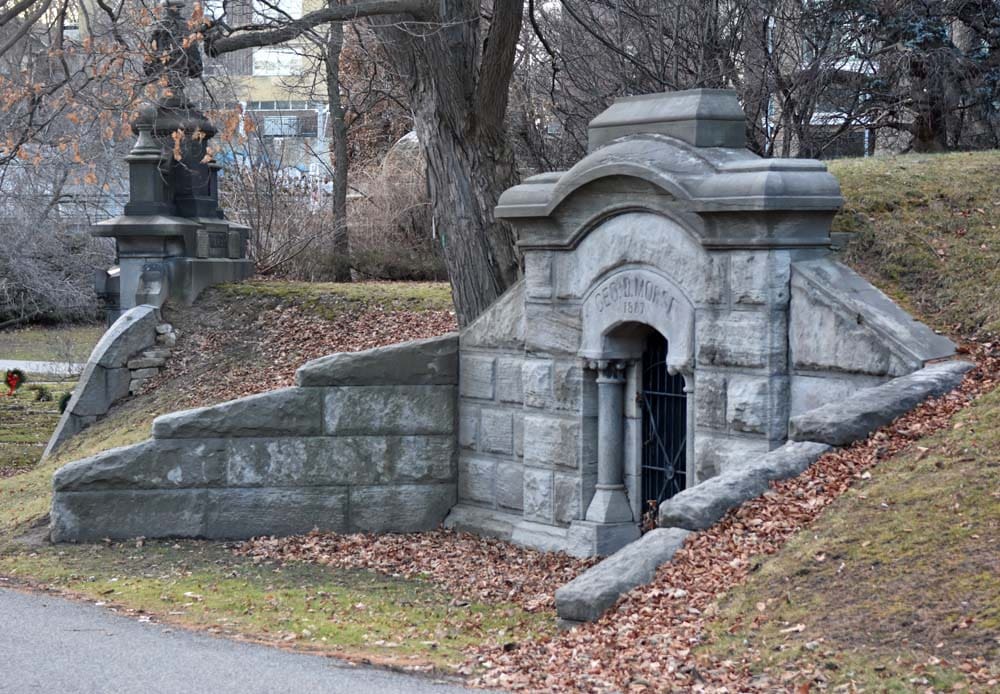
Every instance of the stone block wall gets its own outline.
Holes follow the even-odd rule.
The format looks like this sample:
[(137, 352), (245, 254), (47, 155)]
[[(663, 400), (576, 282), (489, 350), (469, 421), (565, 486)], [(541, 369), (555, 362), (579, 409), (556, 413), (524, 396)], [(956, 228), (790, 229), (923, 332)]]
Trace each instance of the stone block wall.
[(69, 464), (55, 474), (51, 526), (53, 541), (84, 541), (105, 538), (160, 537), (247, 538), (255, 535), (306, 532), (314, 528), (342, 532), (414, 531), (436, 528), (456, 500), (456, 437), (458, 365), (458, 336), (451, 335), (352, 354), (337, 354), (308, 363), (298, 371), (296, 386), (198, 409), (163, 415), (153, 422), (153, 439)]

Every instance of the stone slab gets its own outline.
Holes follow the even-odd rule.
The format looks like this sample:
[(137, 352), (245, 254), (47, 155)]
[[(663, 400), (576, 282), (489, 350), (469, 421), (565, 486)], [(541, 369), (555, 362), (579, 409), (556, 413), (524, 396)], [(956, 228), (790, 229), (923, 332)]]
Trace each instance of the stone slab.
[(770, 482), (796, 476), (804, 471), (831, 448), (826, 444), (811, 442), (791, 442), (758, 458), (747, 465), (732, 469), (686, 489), (659, 504), (658, 526), (697, 530), (706, 529), (723, 517), (727, 511), (767, 491)]
[(226, 442), (219, 439), (201, 440), (150, 440), (134, 445), (108, 450), (95, 456), (72, 462), (57, 470), (53, 478), (53, 488), (56, 492), (67, 491), (165, 489), (220, 486), (226, 481)]
[(962, 380), (965, 373), (974, 368), (974, 364), (963, 361), (951, 361), (931, 365), (911, 374), (894, 379), (884, 384), (858, 391), (849, 397), (792, 417), (789, 423), (789, 438), (796, 441), (815, 441), (840, 446), (865, 438), (873, 431), (891, 422), (915, 407), (927, 398), (941, 395), (954, 389)]
[(682, 545), (690, 531), (673, 528), (660, 528), (649, 532), (640, 539), (626, 546), (557, 590), (555, 594), (557, 612), (560, 618), (580, 622), (595, 621), (616, 603), (620, 596), (637, 587), (649, 583), (655, 575), (657, 568), (670, 560)]
[(451, 481), (455, 479), (454, 438), (450, 436), (345, 436), (337, 437), (240, 438), (227, 441), (225, 448), (226, 457), (225, 482), (229, 487), (301, 487), (343, 485), (359, 485)]
[[(327, 435), (415, 435), (456, 434), (456, 387), (446, 386), (352, 386), (332, 388), (327, 391), (324, 409), (324, 430)], [(302, 388), (303, 393), (314, 389)]]
[(453, 385), (458, 383), (458, 333), (450, 333), (443, 336), (395, 344), (353, 353), (340, 353), (327, 356), (308, 362), (296, 371), (296, 384), (303, 387), (368, 385)]
[(320, 389), (286, 388), (234, 400), (217, 405), (172, 413), (157, 418), (153, 424), (153, 436), (158, 439), (174, 438), (257, 437), (265, 436), (318, 435), (323, 434), (323, 393)]
[(112, 368), (124, 367), (131, 356), (153, 345), (158, 322), (157, 311), (154, 306), (142, 305), (130, 309), (120, 316), (103, 335), (91, 353), (90, 361), (94, 361), (101, 366)]
[(443, 484), (367, 486), (351, 487), (349, 493), (350, 513), (348, 519), (350, 530), (357, 532), (413, 532), (438, 528), (451, 508), (457, 501), (456, 487), (453, 483)]

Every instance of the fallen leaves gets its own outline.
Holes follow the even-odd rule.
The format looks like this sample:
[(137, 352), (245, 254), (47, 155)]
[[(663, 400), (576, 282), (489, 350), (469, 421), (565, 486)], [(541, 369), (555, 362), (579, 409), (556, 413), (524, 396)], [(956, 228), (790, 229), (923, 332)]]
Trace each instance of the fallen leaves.
[[(496, 539), (445, 530), (408, 534), (357, 534), (343, 535), (315, 532), (303, 536), (258, 538), (238, 545), (236, 553), (257, 559), (280, 562), (309, 561), (337, 568), (369, 569), (391, 576), (428, 579), (456, 597), (455, 606), (467, 605), (469, 601), (497, 603), (514, 603), (531, 612), (554, 608), (554, 590), (596, 563), (596, 559), (575, 559), (564, 554), (548, 553), (516, 546)], [(365, 609), (360, 603), (355, 609)]]

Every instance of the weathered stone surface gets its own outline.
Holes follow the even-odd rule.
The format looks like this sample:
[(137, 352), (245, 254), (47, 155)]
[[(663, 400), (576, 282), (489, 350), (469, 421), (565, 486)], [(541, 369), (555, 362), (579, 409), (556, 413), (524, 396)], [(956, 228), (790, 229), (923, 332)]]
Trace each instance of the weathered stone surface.
[(545, 470), (533, 468), (524, 468), (523, 473), (523, 502), (525, 519), (550, 523), (553, 517), (553, 473), (549, 470)]
[(128, 395), (130, 376), (129, 369), (122, 367), (105, 367), (100, 365), (98, 361), (90, 361), (86, 365), (65, 411), (78, 416), (100, 416), (106, 413), (114, 402)]
[(172, 413), (157, 418), (153, 424), (153, 434), (156, 439), (176, 438), (290, 436), (295, 435), (307, 436), (323, 434), (323, 416), (322, 391), (318, 389), (285, 388), (226, 402), (217, 405)]
[(218, 486), (224, 484), (226, 476), (226, 444), (220, 438), (199, 440), (150, 440), (130, 446), (112, 449), (92, 457), (73, 462), (59, 469), (53, 477), (53, 489), (58, 492), (65, 491), (115, 490), (130, 489), (165, 489)]
[(535, 251), (524, 254), (526, 297), (537, 299), (547, 299), (551, 297), (553, 289), (552, 282), (552, 254), (548, 251)]
[(457, 499), (455, 484), (426, 484), (361, 487), (350, 487), (350, 514), (348, 519), (350, 530), (356, 532), (411, 532), (438, 528)]
[(182, 489), (177, 490), (133, 490), (58, 492), (54, 494), (50, 516), (50, 536), (53, 542), (75, 542), (98, 541), (105, 538), (126, 539), (137, 537), (205, 537), (203, 528), (206, 489)]
[(698, 335), (698, 363), (702, 365), (760, 368), (777, 361), (784, 362), (784, 314), (770, 311), (734, 311), (726, 313), (707, 312), (699, 313), (699, 318), (696, 322)]
[(891, 422), (914, 407), (927, 398), (944, 394), (955, 388), (961, 381), (965, 373), (974, 368), (974, 364), (962, 361), (953, 361), (931, 365), (909, 375), (900, 377), (878, 386), (861, 390), (847, 398), (795, 416), (789, 421), (789, 437), (796, 441), (816, 441), (840, 446), (865, 438), (874, 430)]
[(794, 416), (830, 403), (842, 400), (865, 388), (873, 387), (884, 383), (889, 377), (828, 372), (821, 375), (809, 375), (793, 373), (790, 379), (790, 394), (789, 415)]
[(459, 458), (458, 469), (458, 497), (463, 500), (493, 505), (495, 501), (495, 489), (496, 461), (490, 459), (464, 455)]
[[(325, 433), (329, 435), (413, 435), (456, 434), (456, 395), (454, 386), (350, 386), (334, 388), (327, 391), (325, 406)], [(313, 389), (300, 389), (307, 392)]]
[(758, 496), (767, 490), (770, 482), (795, 476), (803, 472), (822, 455), (831, 449), (828, 445), (812, 442), (791, 442), (754, 460), (745, 466), (733, 469), (686, 489), (660, 504), (659, 508), (658, 523), (661, 527), (677, 527), (692, 530), (705, 529), (717, 522), (730, 509)]
[(459, 422), (459, 446), (465, 449), (477, 450), (478, 446), (479, 418), (479, 409), (475, 406), (468, 405), (464, 402), (460, 401), (459, 406), (460, 411)]
[(712, 435), (708, 432), (699, 431), (695, 441), (695, 465), (696, 481), (700, 482), (726, 471), (744, 466), (769, 450), (770, 446), (765, 438), (733, 438)]
[(357, 436), (235, 439), (227, 442), (226, 482), (228, 486), (286, 487), (412, 483), (454, 480), (454, 437), (446, 436)]
[(499, 507), (515, 510), (523, 510), (523, 465), (515, 463), (498, 462), (496, 470), (496, 500)]
[(482, 314), (461, 332), (460, 341), (462, 349), (480, 347), (518, 351), (524, 347), (524, 304), (525, 286), (522, 279), (510, 288)]
[(726, 404), (727, 390), (727, 378), (720, 374), (708, 372), (698, 374), (695, 389), (695, 409), (697, 426), (725, 431), (727, 424), (727, 408)]
[(580, 468), (580, 423), (571, 419), (534, 414), (524, 416), (524, 459), (526, 464), (538, 467), (549, 467)]
[(645, 534), (641, 539), (628, 545), (557, 590), (555, 595), (557, 611), (560, 618), (580, 622), (596, 621), (602, 614), (612, 607), (620, 596), (634, 588), (652, 581), (658, 567), (670, 560), (683, 543), (690, 531), (660, 528)]
[(165, 365), (165, 359), (161, 358), (144, 357), (130, 359), (127, 363), (127, 368), (131, 370), (150, 369), (158, 369)]
[(499, 401), (505, 403), (519, 403), (523, 402), (522, 385), (522, 359), (514, 357), (499, 357), (496, 363), (496, 396)]
[(510, 540), (514, 525), (521, 520), (521, 514), (505, 512), (490, 508), (486, 508), (460, 503), (452, 507), (443, 524), (447, 528), (463, 532), (471, 532), (482, 536)]
[(794, 262), (791, 282), (792, 300), (789, 336), (793, 367), (802, 369), (831, 370), (895, 376), (903, 375), (921, 367), (926, 361), (954, 355), (954, 344), (910, 316), (884, 294), (846, 266), (830, 258)]
[(567, 524), (574, 520), (581, 519), (586, 509), (582, 507), (583, 499), (583, 482), (577, 475), (555, 474), (554, 479), (554, 501), (553, 505), (554, 519), (557, 523)]
[(790, 253), (785, 249), (766, 252), (735, 252), (730, 255), (730, 286), (734, 303), (745, 305), (767, 305), (773, 307), (785, 307), (789, 300), (789, 283), (791, 270)]
[(154, 343), (157, 320), (157, 311), (154, 307), (142, 305), (132, 308), (119, 317), (104, 334), (92, 351), (90, 360), (102, 366), (110, 368), (124, 367), (127, 361), (132, 355), (149, 347)]
[(548, 354), (576, 355), (579, 349), (581, 337), (581, 318), (579, 310), (574, 308), (566, 308), (546, 303), (526, 302), (525, 307), (525, 343), (527, 351)]
[(735, 376), (729, 379), (727, 401), (727, 418), (732, 430), (749, 433), (767, 433), (768, 429), (769, 380), (765, 378)]
[(459, 391), (462, 397), (492, 400), (495, 392), (494, 385), (494, 368), (495, 361), (494, 357), (468, 354), (463, 354), (460, 361)]
[(551, 399), (552, 385), (552, 359), (526, 359), (522, 366), (522, 390), (525, 405), (538, 408), (545, 407)]
[(443, 336), (389, 345), (359, 352), (334, 354), (311, 361), (299, 368), (296, 373), (296, 384), (305, 387), (329, 386), (422, 385), (455, 385), (458, 381), (458, 333), (451, 333)]
[[(241, 539), (268, 534), (280, 536), (303, 533), (316, 529), (342, 533), (348, 530), (346, 515), (348, 510), (347, 487), (310, 487), (308, 488), (224, 489), (206, 490), (204, 494), (204, 514), (200, 536), (212, 539)], [(159, 534), (145, 533), (146, 537), (163, 536), (162, 530)]]
[(509, 410), (501, 410), (484, 408), (481, 413), (480, 434), (480, 451), (505, 455), (513, 455), (513, 412)]

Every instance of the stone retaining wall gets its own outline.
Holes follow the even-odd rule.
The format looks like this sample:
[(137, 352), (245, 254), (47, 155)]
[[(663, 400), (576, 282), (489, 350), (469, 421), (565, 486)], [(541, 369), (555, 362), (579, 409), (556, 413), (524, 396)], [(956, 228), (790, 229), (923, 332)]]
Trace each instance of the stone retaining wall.
[[(104, 334), (92, 351), (78, 382), (43, 455), (47, 457), (73, 436), (108, 412), (112, 405), (136, 390), (164, 364), (170, 352), (159, 342), (159, 312), (154, 306), (142, 305), (130, 309), (118, 318)], [(152, 354), (145, 353), (155, 347)]]
[(198, 409), (164, 415), (153, 422), (153, 438), (136, 445), (115, 449), (62, 467), (55, 475), (51, 525), (52, 541), (85, 541), (106, 538), (161, 537), (248, 538), (256, 535), (306, 532), (315, 528), (340, 532), (415, 531), (436, 528), (456, 499), (456, 394), (458, 379), (458, 337), (450, 335), (351, 354), (338, 354), (311, 362), (299, 369), (296, 386)]

